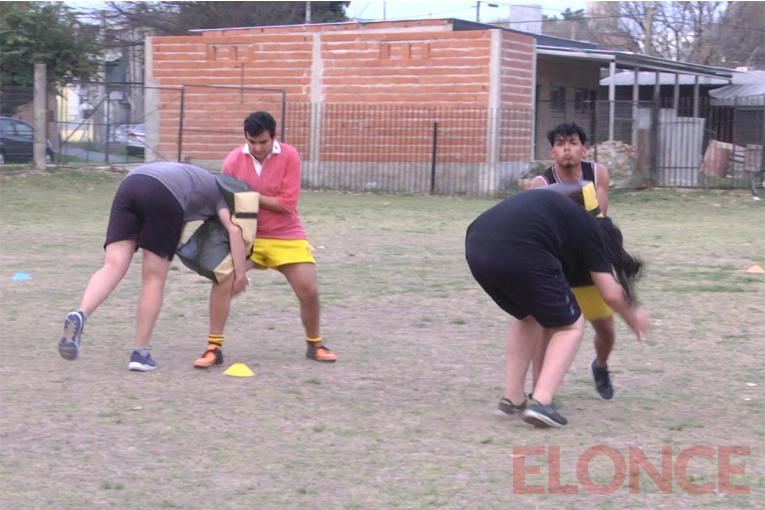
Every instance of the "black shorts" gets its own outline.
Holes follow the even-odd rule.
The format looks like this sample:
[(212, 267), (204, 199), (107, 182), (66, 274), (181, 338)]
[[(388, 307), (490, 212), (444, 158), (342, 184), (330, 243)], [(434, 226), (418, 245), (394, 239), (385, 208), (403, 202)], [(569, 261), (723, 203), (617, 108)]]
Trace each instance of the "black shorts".
[(172, 193), (156, 179), (149, 176), (139, 174), (127, 177), (119, 186), (112, 204), (109, 222), (104, 246), (117, 241), (132, 239), (138, 239), (138, 246), (168, 260), (172, 260), (181, 238), (184, 221), (184, 210)]
[(491, 255), (479, 253), (469, 253), (467, 257), (468, 264), (475, 279), (500, 308), (517, 319), (523, 319), (530, 315), (545, 327), (552, 328), (568, 326), (576, 322), (581, 314), (578, 304), (560, 267), (555, 269), (531, 267)]

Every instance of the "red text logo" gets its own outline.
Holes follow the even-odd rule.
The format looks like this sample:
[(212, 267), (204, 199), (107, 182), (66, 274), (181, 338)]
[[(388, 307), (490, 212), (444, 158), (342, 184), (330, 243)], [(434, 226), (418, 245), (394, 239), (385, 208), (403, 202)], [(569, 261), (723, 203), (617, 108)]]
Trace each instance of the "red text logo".
[[(640, 494), (640, 472), (644, 472), (662, 493), (671, 494), (674, 479), (680, 490), (688, 494), (699, 495), (710, 493), (717, 487), (718, 494), (750, 494), (749, 485), (733, 485), (731, 475), (741, 475), (745, 473), (745, 466), (732, 463), (732, 456), (750, 455), (750, 446), (719, 446), (715, 448), (696, 444), (677, 452), (670, 446), (662, 446), (658, 466), (651, 462), (639, 447), (630, 446), (626, 456), (618, 450), (608, 446), (599, 445), (586, 448), (576, 461), (575, 470), (578, 484), (561, 484), (561, 450), (559, 446), (513, 446), (513, 493), (518, 494), (579, 494), (579, 488), (593, 494), (604, 495), (613, 493), (629, 481), (629, 494)], [(697, 456), (717, 461), (717, 479), (699, 480), (688, 475), (688, 463)], [(606, 457), (613, 465), (613, 478), (605, 483), (597, 483), (590, 478), (590, 465), (597, 457)], [(548, 477), (546, 485), (531, 485), (526, 482), (527, 475), (540, 475), (542, 464), (526, 462), (531, 457), (546, 457)]]

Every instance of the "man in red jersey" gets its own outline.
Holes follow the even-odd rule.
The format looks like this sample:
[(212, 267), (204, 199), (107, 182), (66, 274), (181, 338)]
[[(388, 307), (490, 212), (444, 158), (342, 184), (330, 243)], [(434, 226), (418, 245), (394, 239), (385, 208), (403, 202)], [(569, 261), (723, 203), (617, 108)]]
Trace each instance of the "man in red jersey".
[[(275, 269), (285, 276), (299, 300), (302, 323), (305, 329), (307, 346), (306, 357), (323, 362), (334, 362), (337, 356), (323, 345), (319, 327), (320, 309), (315, 261), (297, 209), (301, 183), (301, 160), (296, 148), (275, 140), (276, 120), (267, 111), (255, 111), (244, 120), (245, 144), (233, 150), (224, 160), (222, 172), (245, 181), (252, 189), (260, 194), (257, 233), (252, 253), (247, 262), (247, 269)], [(229, 278), (218, 284), (214, 284), (210, 296), (210, 331), (207, 351), (193, 363), (196, 368), (205, 368), (222, 363), (223, 330), (230, 310), (233, 280)]]

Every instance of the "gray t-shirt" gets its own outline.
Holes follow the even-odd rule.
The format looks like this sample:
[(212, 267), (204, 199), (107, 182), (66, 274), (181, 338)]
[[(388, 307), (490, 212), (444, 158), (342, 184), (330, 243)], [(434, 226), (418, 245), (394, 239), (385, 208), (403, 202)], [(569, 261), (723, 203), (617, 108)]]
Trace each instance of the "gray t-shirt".
[(227, 206), (213, 175), (206, 170), (192, 165), (174, 162), (152, 162), (135, 168), (128, 173), (126, 177), (138, 174), (149, 176), (156, 179), (170, 191), (178, 201), (184, 211), (184, 221), (204, 220), (217, 214), (218, 210)]

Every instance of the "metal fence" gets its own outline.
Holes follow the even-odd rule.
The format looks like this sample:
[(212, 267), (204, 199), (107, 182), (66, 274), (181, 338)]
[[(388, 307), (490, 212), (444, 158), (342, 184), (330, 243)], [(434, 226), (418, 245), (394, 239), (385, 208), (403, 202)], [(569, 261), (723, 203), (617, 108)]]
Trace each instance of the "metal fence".
[(288, 129), (286, 141), (295, 145), (303, 156), (303, 184), (307, 188), (402, 193), (425, 193), (451, 195), (480, 195), (499, 192), (511, 185), (528, 169), (531, 152), (530, 139), (531, 111), (524, 110), (457, 109), (337, 104), (289, 104), (288, 111), (288, 126), (300, 126), (302, 130)]
[[(284, 91), (246, 87), (187, 86), (150, 88), (136, 83), (81, 83), (48, 95), (48, 137), (54, 147), (56, 164), (83, 165), (140, 163), (145, 160), (184, 160), (216, 171), (227, 152), (242, 142), (241, 121), (254, 109), (268, 109), (277, 119), (277, 137), (299, 149), (303, 163), (304, 188), (337, 190), (456, 195), (501, 194), (516, 187), (520, 178), (529, 176), (548, 164), (546, 130), (563, 121), (573, 121), (583, 126), (589, 135), (590, 158), (607, 165), (618, 186), (655, 186), (728, 189), (749, 187), (765, 166), (763, 154), (765, 116), (761, 98), (751, 101), (742, 100), (730, 106), (712, 106), (706, 101), (697, 107), (682, 97), (676, 108), (671, 98), (662, 98), (663, 103), (622, 101), (612, 103), (586, 98), (576, 101), (538, 102), (534, 111), (519, 109), (420, 108), (366, 104), (316, 104), (290, 101)], [(1, 87), (0, 92), (0, 115), (18, 118), (32, 124), (33, 88)]]

